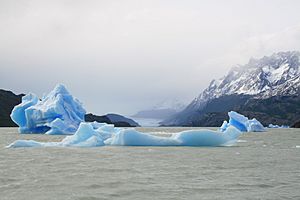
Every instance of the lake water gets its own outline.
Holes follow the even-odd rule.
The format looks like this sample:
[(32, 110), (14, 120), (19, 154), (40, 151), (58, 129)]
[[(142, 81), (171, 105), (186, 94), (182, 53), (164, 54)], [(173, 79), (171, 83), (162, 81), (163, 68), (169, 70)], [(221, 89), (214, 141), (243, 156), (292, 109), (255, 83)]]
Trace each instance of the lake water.
[[(249, 133), (242, 135), (236, 146), (228, 147), (207, 148), (203, 147), (115, 147), (109, 146), (94, 148), (26, 148), (8, 149), (4, 147), (17, 139), (32, 139), (40, 141), (60, 141), (65, 136), (31, 135), (19, 135), (16, 128), (0, 128), (0, 200), (26, 200), (61, 199), (65, 200), (72, 199), (84, 200), (105, 199), (222, 199), (229, 200), (254, 199), (300, 199), (300, 129), (271, 129), (265, 133)], [(190, 128), (138, 128), (139, 130), (159, 135), (165, 135)]]

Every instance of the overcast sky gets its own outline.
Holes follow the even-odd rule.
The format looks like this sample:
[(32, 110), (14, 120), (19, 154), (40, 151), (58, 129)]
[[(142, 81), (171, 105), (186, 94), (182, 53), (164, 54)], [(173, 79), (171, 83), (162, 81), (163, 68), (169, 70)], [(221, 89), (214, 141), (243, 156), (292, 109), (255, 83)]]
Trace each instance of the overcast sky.
[(233, 65), (246, 63), (250, 57), (259, 57), (279, 51), (300, 50), (300, 1), (294, 0), (246, 0), (217, 0), (196, 1), (188, 0), (181, 1), (171, 0), (135, 0), (109, 0), (105, 1), (97, 0), (50, 0), (46, 1), (40, 0), (32, 1), (0, 0), (0, 88), (8, 89), (18, 93), (24, 93), (33, 92), (40, 96), (44, 93), (48, 92), (58, 83), (64, 83), (72, 94), (80, 100), (88, 111), (98, 114), (103, 114), (111, 112), (129, 115), (143, 108), (147, 108), (166, 98), (176, 98), (188, 102), (198, 95), (209, 83), (213, 79), (222, 77)]

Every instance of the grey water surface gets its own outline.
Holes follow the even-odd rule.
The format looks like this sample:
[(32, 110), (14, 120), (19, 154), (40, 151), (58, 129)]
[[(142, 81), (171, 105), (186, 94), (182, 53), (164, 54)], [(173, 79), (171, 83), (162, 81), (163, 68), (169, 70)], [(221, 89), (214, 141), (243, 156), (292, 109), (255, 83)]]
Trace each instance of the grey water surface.
[[(17, 200), (76, 199), (80, 200), (109, 199), (227, 199), (233, 200), (249, 199), (300, 199), (300, 129), (270, 129), (264, 133), (247, 133), (241, 136), (238, 143), (232, 147), (115, 147), (109, 146), (93, 148), (24, 148), (8, 149), (4, 147), (17, 139), (32, 139), (40, 141), (59, 141), (65, 136), (55, 136), (32, 134), (25, 135), (18, 133), (16, 128), (0, 128), (0, 200)], [(158, 135), (167, 135), (171, 133), (193, 128), (138, 128), (138, 130)]]

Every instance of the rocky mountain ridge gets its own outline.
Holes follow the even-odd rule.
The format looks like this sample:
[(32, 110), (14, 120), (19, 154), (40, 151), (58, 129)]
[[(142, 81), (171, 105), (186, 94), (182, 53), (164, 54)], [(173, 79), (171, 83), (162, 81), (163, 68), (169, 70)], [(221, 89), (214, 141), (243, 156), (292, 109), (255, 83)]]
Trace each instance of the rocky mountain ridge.
[[(161, 125), (170, 126), (185, 126), (197, 124), (200, 126), (205, 126), (211, 124), (206, 122), (200, 123), (197, 117), (200, 118), (210, 112), (225, 112), (238, 107), (240, 112), (244, 110), (248, 110), (246, 102), (248, 102), (251, 98), (251, 102), (261, 102), (264, 100), (274, 97), (286, 97), (299, 96), (300, 90), (300, 52), (294, 51), (290, 51), (286, 52), (275, 53), (270, 56), (265, 56), (260, 59), (250, 59), (246, 65), (239, 65), (231, 69), (226, 76), (220, 79), (211, 81), (208, 87), (196, 98), (181, 112), (162, 122)], [(213, 102), (217, 101), (219, 98), (219, 105), (216, 105), (217, 108), (212, 111), (209, 108)], [(300, 115), (300, 113), (294, 113), (295, 116)], [(271, 121), (272, 116), (269, 116), (271, 119), (264, 122)], [(297, 107), (297, 102), (296, 101), (294, 107)], [(221, 122), (216, 122), (215, 126)], [(267, 104), (265, 110), (267, 110), (268, 106)]]

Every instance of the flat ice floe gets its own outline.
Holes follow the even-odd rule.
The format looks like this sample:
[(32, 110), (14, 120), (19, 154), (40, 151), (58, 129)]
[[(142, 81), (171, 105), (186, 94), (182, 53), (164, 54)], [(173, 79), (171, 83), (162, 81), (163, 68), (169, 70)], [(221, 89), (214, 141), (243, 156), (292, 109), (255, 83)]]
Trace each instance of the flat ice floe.
[(18, 140), (9, 145), (8, 148), (27, 147), (93, 147), (109, 145), (122, 146), (230, 146), (236, 143), (237, 139), (241, 133), (239, 130), (231, 126), (227, 128), (224, 132), (208, 130), (195, 130), (178, 132), (173, 134), (169, 137), (156, 136), (140, 132), (133, 129), (116, 128), (111, 125), (103, 124), (94, 122), (92, 123), (88, 123), (82, 122), (74, 135), (67, 136), (60, 142), (39, 142), (31, 140)]

